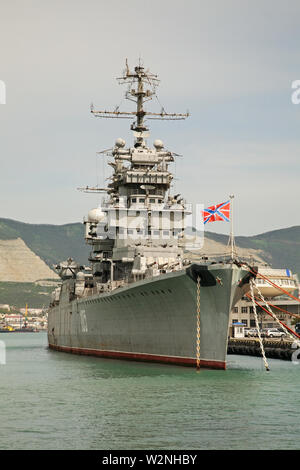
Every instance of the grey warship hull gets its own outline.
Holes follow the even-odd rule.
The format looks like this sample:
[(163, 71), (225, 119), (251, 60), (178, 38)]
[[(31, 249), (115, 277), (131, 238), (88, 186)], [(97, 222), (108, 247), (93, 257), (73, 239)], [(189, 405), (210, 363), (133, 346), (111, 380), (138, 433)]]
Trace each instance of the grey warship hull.
[[(202, 255), (203, 264), (192, 263), (183, 253), (201, 249), (202, 241), (200, 236), (202, 225), (197, 224), (198, 215), (203, 221), (203, 215), (196, 204), (192, 220), (193, 210), (180, 193), (174, 194), (173, 175), (169, 167), (179, 155), (167, 149), (159, 138), (154, 140), (152, 148), (147, 142), (149, 134), (145, 119), (184, 120), (189, 114), (145, 111), (144, 104), (156, 95), (158, 78), (140, 63), (131, 71), (126, 60), (126, 68), (118, 82), (128, 86), (125, 98), (136, 103), (136, 111), (111, 111), (90, 109), (94, 115), (101, 118), (127, 117), (134, 120), (130, 127), (134, 137), (133, 145), (126, 146), (125, 139), (117, 138), (113, 147), (98, 153), (110, 157), (109, 165), (113, 168), (105, 188), (84, 186), (80, 190), (93, 193), (106, 193), (99, 206), (90, 210), (84, 221), (86, 243), (91, 246), (88, 266), (81, 266), (70, 257), (55, 267), (63, 282), (53, 293), (48, 318), (48, 347), (61, 351), (112, 358), (150, 361), (186, 365), (197, 365), (225, 369), (226, 360), (229, 314), (234, 305), (248, 290), (249, 272), (234, 260), (232, 237), (230, 262), (208, 262), (208, 257)], [(191, 222), (195, 233), (190, 236), (185, 232)], [(229, 220), (228, 206), (225, 219), (219, 216), (213, 220)]]
[(70, 284), (63, 284), (59, 304), (50, 309), (48, 319), (48, 340), (50, 348), (71, 353), (130, 360), (136, 360), (194, 366), (196, 362), (196, 316), (197, 276), (201, 276), (200, 299), (200, 366), (225, 370), (227, 346), (229, 315), (233, 306), (244, 294), (247, 289), (249, 275), (247, 271), (233, 264), (214, 264), (205, 266), (195, 264), (185, 269), (161, 275), (154, 278), (136, 282), (108, 293), (94, 295), (70, 301)]

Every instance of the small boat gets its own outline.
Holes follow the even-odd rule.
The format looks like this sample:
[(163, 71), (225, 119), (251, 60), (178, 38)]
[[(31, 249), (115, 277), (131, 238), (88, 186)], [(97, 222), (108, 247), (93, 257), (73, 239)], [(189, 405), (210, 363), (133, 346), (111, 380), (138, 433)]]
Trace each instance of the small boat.
[(8, 326), (1, 327), (0, 329), (0, 333), (8, 333), (16, 331), (14, 329), (14, 328), (8, 325)]

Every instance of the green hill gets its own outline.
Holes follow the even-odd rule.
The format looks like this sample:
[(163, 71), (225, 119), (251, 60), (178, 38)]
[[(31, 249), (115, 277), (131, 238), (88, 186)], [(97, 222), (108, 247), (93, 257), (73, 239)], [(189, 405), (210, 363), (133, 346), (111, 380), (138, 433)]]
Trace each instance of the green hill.
[[(289, 228), (277, 230), (249, 237), (241, 236), (236, 237), (235, 240), (238, 247), (251, 249), (259, 249), (263, 251), (262, 257), (275, 268), (289, 268), (300, 276), (300, 226), (295, 226)], [(215, 241), (226, 244), (228, 240), (228, 236), (213, 233), (211, 232), (206, 232), (205, 236)]]
[[(41, 308), (48, 307), (50, 302), (51, 292), (54, 290), (55, 286), (42, 286), (36, 283), (0, 282), (0, 304), (8, 304), (17, 308), (25, 307), (26, 303), (31, 308)], [(0, 313), (6, 313), (5, 310), (1, 309)]]
[[(84, 226), (80, 223), (75, 223), (63, 225), (29, 224), (8, 219), (0, 218), (0, 240), (7, 240), (21, 238), (31, 250), (43, 260), (50, 268), (54, 264), (71, 256), (81, 264), (88, 264), (88, 257), (90, 249), (84, 242)], [(242, 236), (236, 237), (236, 245), (242, 248), (262, 250), (261, 257), (275, 268), (289, 268), (300, 277), (300, 225), (286, 229), (276, 230), (249, 237)], [(19, 306), (23, 305), (25, 301), (32, 306), (40, 306), (49, 304), (50, 292), (54, 287), (42, 287), (32, 283), (0, 282), (0, 303), (7, 303)], [(205, 238), (227, 245), (228, 237), (223, 235), (205, 231)]]
[(48, 266), (52, 267), (52, 265), (69, 257), (72, 257), (81, 264), (88, 264), (89, 247), (85, 245), (84, 238), (84, 226), (80, 223), (75, 223), (63, 225), (31, 224), (24, 223), (8, 219), (0, 218), (0, 239), (3, 240), (21, 238), (31, 250), (41, 258)]
[[(82, 264), (87, 264), (90, 248), (84, 244), (84, 226), (80, 223), (76, 223), (61, 225), (35, 224), (28, 224), (9, 219), (0, 218), (0, 239), (4, 240), (13, 239), (20, 237), (33, 252), (46, 262), (50, 267), (54, 264), (71, 256), (77, 261)], [(261, 249), (264, 253), (263, 258), (275, 268), (287, 267), (295, 272), (300, 273), (300, 226), (296, 226), (288, 228), (272, 231), (249, 237), (243, 236), (236, 237), (236, 243), (239, 247), (249, 249)], [(205, 237), (226, 245), (228, 240), (226, 235), (218, 234), (211, 232), (205, 232)]]

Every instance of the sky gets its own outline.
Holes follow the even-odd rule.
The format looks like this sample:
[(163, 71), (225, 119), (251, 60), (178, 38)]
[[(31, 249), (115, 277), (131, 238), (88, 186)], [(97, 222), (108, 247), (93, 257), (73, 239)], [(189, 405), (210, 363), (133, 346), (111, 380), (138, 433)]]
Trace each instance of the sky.
[[(234, 230), (237, 235), (252, 235), (300, 224), (299, 197), (300, 105), (292, 102), (292, 83), (300, 78), (299, 46), (300, 42), (300, 4), (298, 0), (273, 1), (265, 0), (191, 0), (183, 1), (91, 0), (0, 0), (0, 79), (6, 85), (6, 104), (0, 104), (0, 157), (1, 161), (0, 216), (30, 223), (62, 224), (81, 221), (88, 211), (99, 204), (99, 196), (82, 193), (76, 188), (87, 185), (103, 185), (110, 172), (106, 157), (99, 156), (96, 152), (112, 147), (117, 137), (122, 137), (129, 146), (133, 142), (128, 120), (96, 119), (90, 112), (91, 101), (99, 109), (113, 109), (121, 103), (120, 110), (133, 110), (133, 103), (124, 100), (124, 89), (114, 78), (121, 76), (127, 58), (131, 69), (141, 60), (144, 65), (159, 76), (158, 100), (153, 100), (146, 109), (158, 112), (162, 103), (167, 112), (191, 113), (186, 121), (149, 121), (151, 134), (148, 143), (160, 138), (167, 148), (179, 154), (173, 167), (175, 174), (173, 191), (180, 192), (192, 204), (202, 204), (206, 207), (226, 201), (234, 193)], [(208, 230), (220, 233), (229, 233), (229, 223), (215, 222), (206, 225)]]

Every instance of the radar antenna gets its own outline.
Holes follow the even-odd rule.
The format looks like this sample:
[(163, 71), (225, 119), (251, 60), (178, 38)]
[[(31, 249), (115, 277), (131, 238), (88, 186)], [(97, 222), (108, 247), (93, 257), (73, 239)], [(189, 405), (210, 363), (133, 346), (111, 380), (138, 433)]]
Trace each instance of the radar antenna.
[[(168, 113), (162, 108), (160, 113), (146, 112), (143, 106), (145, 102), (151, 100), (153, 95), (156, 95), (156, 88), (159, 84), (159, 80), (157, 76), (144, 68), (141, 64), (135, 67), (133, 73), (129, 68), (127, 59), (126, 58), (125, 66), (125, 70), (122, 77), (117, 78), (119, 84), (128, 83), (128, 88), (125, 94), (126, 99), (136, 102), (136, 111), (129, 112), (121, 111), (117, 108), (113, 111), (101, 110), (95, 110), (93, 105), (91, 105), (91, 113), (100, 118), (118, 118), (133, 119), (136, 115), (136, 120), (131, 126), (131, 130), (134, 131), (137, 138), (136, 145), (142, 145), (145, 134), (143, 134), (149, 130), (145, 125), (144, 118), (163, 120), (183, 120), (189, 116), (189, 112), (182, 114), (172, 113)], [(147, 85), (151, 88), (146, 89)]]

